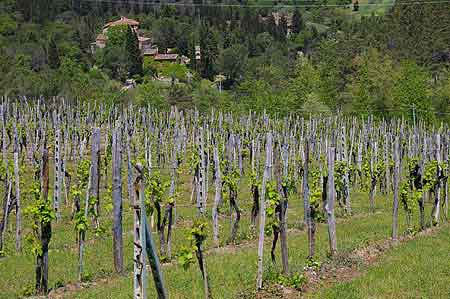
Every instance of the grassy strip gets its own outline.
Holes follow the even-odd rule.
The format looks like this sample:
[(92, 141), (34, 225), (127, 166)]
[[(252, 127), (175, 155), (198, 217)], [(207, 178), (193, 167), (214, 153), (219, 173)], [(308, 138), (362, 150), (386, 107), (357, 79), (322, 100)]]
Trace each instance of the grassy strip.
[(446, 225), (435, 234), (425, 234), (391, 249), (377, 260), (375, 264), (362, 268), (363, 273), (351, 281), (337, 283), (323, 288), (314, 294), (310, 294), (309, 298), (346, 298), (351, 299), (376, 298), (450, 298), (450, 269), (448, 265), (449, 253), (450, 227)]
[[(255, 280), (257, 254), (256, 247), (252, 246), (222, 254), (208, 256), (208, 262), (214, 298), (236, 298), (240, 293), (248, 294), (249, 298), (253, 297), (253, 292)], [(390, 209), (388, 203), (384, 203), (382, 209), (383, 213), (378, 213), (362, 218), (358, 217), (342, 223), (338, 227), (338, 235), (340, 251), (350, 251), (356, 248), (363, 247), (372, 242), (385, 239), (389, 237), (391, 222)], [(168, 285), (171, 298), (202, 298), (203, 294), (200, 274), (196, 267), (192, 267), (187, 271), (176, 265), (165, 270), (165, 277)], [(64, 298), (128, 298), (132, 290), (132, 282), (130, 277), (116, 277), (111, 280), (80, 292), (71, 292), (66, 294)], [(307, 255), (307, 238), (305, 233), (289, 235), (289, 255), (292, 272), (301, 272), (304, 266)], [(326, 226), (321, 224), (318, 230), (317, 249), (319, 259), (323, 260), (327, 259), (328, 244)], [(265, 276), (266, 281), (274, 279), (274, 275), (280, 270), (279, 265), (271, 266), (269, 260), (269, 246), (266, 246), (265, 259), (268, 269)], [(156, 296), (150, 281), (149, 286), (149, 298)]]
[[(249, 240), (243, 248), (226, 248), (218, 254), (212, 253), (207, 257), (215, 298), (231, 298), (240, 293), (251, 293), (255, 281), (256, 265), (256, 240), (249, 228), (249, 220), (247, 216), (243, 219), (240, 231), (240, 241)], [(132, 291), (130, 277), (118, 277), (113, 274), (111, 237), (109, 231), (101, 238), (95, 239), (90, 235), (92, 242), (86, 246), (86, 272), (89, 280), (94, 280), (96, 284), (95, 288), (66, 294), (67, 298), (128, 298)], [(390, 203), (384, 197), (378, 197), (379, 213), (365, 217), (356, 217), (347, 219), (338, 225), (338, 239), (340, 251), (349, 251), (364, 246), (373, 241), (385, 239), (389, 236), (391, 221)], [(50, 286), (60, 286), (76, 281), (77, 253), (71, 245), (68, 249), (66, 244), (74, 244), (74, 231), (66, 215), (66, 220), (57, 224), (50, 254)], [(12, 255), (0, 261), (2, 276), (0, 283), (0, 298), (17, 298), (24, 289), (33, 285), (34, 273), (34, 256), (24, 254), (22, 255)], [(186, 272), (176, 265), (166, 269), (165, 274), (172, 298), (199, 298), (203, 295), (200, 273), (194, 266)], [(295, 231), (289, 235), (290, 260), (291, 270), (300, 272), (303, 268), (307, 252), (306, 234)], [(125, 209), (124, 224), (125, 265), (128, 273), (132, 270), (132, 218), (130, 210)], [(298, 226), (303, 214), (299, 198), (291, 199), (289, 214), (289, 226), (294, 228)], [(368, 212), (367, 194), (355, 192), (352, 196), (355, 214), (364, 214)], [(321, 260), (326, 259), (327, 245), (327, 237), (326, 226), (321, 225), (318, 232), (317, 251)], [(189, 227), (179, 226), (174, 230), (174, 252), (187, 243), (186, 236)], [(189, 220), (195, 218), (195, 208), (180, 208), (178, 212), (181, 219)], [(222, 240), (226, 239), (230, 231), (229, 220), (225, 218), (221, 223)], [(241, 204), (245, 211), (249, 209), (249, 201), (242, 195)], [(266, 279), (272, 280), (271, 275), (280, 269), (276, 266), (268, 270)], [(110, 217), (103, 217), (103, 223), (110, 228)], [(153, 296), (153, 285), (149, 283), (149, 299)], [(269, 265), (268, 245), (266, 247), (266, 264)], [(209, 237), (207, 247), (211, 245)], [(101, 283), (96, 282), (103, 278)]]

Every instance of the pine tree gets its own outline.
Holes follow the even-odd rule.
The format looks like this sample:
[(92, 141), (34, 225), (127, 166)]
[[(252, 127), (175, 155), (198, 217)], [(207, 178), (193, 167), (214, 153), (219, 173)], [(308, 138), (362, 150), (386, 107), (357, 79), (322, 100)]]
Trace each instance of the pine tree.
[(292, 18), (292, 33), (296, 34), (300, 33), (303, 30), (305, 26), (303, 18), (298, 8), (297, 7), (294, 11)]
[(60, 65), (60, 60), (58, 52), (57, 46), (54, 39), (52, 37), (49, 42), (47, 54), (48, 64), (51, 69), (58, 69)]
[(138, 75), (142, 75), (143, 70), (142, 65), (142, 58), (141, 53), (139, 47), (139, 43), (138, 38), (136, 32), (133, 31), (129, 25), (127, 31), (125, 43), (125, 48), (128, 54), (128, 68), (130, 76)]

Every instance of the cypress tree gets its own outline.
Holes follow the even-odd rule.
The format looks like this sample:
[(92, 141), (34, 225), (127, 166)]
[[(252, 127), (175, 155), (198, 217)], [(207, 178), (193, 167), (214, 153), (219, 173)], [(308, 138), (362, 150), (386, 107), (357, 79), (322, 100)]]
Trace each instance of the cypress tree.
[(297, 7), (294, 11), (292, 18), (292, 32), (295, 34), (297, 34), (301, 32), (305, 26), (303, 18), (298, 8)]
[(129, 25), (127, 31), (125, 44), (125, 48), (128, 54), (128, 69), (130, 76), (138, 75), (142, 75), (143, 70), (142, 65), (142, 58), (141, 53), (139, 47), (139, 43), (138, 38), (136, 32), (133, 31)]
[(214, 67), (216, 60), (218, 56), (218, 43), (215, 36), (213, 31), (205, 24), (203, 24), (200, 29), (199, 37), (200, 43), (201, 52), (200, 71), (202, 76), (206, 78), (213, 78), (214, 74)]
[(47, 54), (48, 64), (51, 69), (58, 69), (60, 65), (60, 60), (58, 52), (57, 46), (53, 38), (51, 38), (49, 42)]
[(267, 31), (275, 38), (277, 38), (277, 27), (275, 19), (272, 13), (270, 13), (268, 18), (267, 25)]
[(284, 40), (286, 38), (287, 34), (288, 27), (286, 17), (283, 15), (281, 15), (279, 22), (278, 28), (278, 32), (279, 38), (280, 40)]

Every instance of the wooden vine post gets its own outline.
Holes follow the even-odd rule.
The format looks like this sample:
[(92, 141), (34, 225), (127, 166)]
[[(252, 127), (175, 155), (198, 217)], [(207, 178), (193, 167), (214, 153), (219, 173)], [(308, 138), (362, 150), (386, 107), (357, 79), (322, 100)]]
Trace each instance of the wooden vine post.
[(218, 151), (217, 142), (214, 144), (213, 155), (214, 162), (215, 178), (215, 194), (213, 207), (212, 211), (213, 225), (213, 241), (215, 246), (218, 247), (219, 245), (219, 226), (218, 211), (218, 207), (222, 200), (222, 179), (220, 167), (219, 155)]
[(114, 128), (112, 134), (112, 188), (113, 210), (113, 243), (114, 265), (116, 272), (123, 273), (123, 250), (122, 227), (122, 177), (121, 173), (122, 155), (121, 141), (122, 135), (120, 129)]
[(145, 189), (143, 179), (143, 168), (141, 164), (137, 164), (135, 168), (136, 170), (136, 178), (134, 182), (134, 198), (133, 202), (134, 218), (134, 254), (133, 258), (134, 266), (133, 276), (134, 274), (134, 299), (146, 299), (146, 273), (145, 254), (146, 248), (144, 219), (145, 217), (144, 195)]
[[(84, 212), (82, 220), (79, 224), (83, 225), (85, 227), (80, 227), (79, 232), (78, 240), (79, 244), (79, 256), (78, 275), (78, 279), (80, 282), (83, 280), (84, 264), (84, 245), (86, 236), (89, 208), (89, 202), (90, 192), (92, 180), (92, 165), (90, 165), (88, 178), (87, 179), (88, 184), (86, 190)], [(79, 214), (78, 217), (81, 217), (81, 214)]]
[(386, 133), (384, 140), (384, 154), (385, 174), (385, 193), (388, 194), (390, 193), (391, 187), (390, 176), (391, 178), (389, 163), (390, 165), (389, 157), (389, 153), (388, 148), (389, 148), (388, 144), (391, 137), (390, 133)]
[[(425, 173), (426, 155), (427, 145), (425, 137), (422, 145), (421, 158), (419, 162), (419, 168), (420, 186), (422, 190), (423, 191), (423, 178)], [(419, 202), (418, 201), (419, 206), (420, 228), (423, 229), (425, 228), (425, 193), (426, 192), (422, 192), (422, 196), (420, 197)]]
[(315, 253), (315, 236), (314, 238), (315, 232), (315, 225), (311, 214), (310, 197), (310, 193), (308, 180), (309, 176), (309, 151), (310, 149), (309, 138), (306, 138), (305, 141), (304, 153), (303, 180), (303, 200), (305, 212), (305, 220), (307, 228), (309, 248), (309, 257), (312, 258)]
[(165, 207), (165, 212), (163, 222), (163, 229), (167, 225), (167, 235), (166, 239), (167, 251), (167, 256), (169, 260), (172, 258), (172, 231), (174, 219), (174, 211), (176, 191), (176, 180), (178, 165), (177, 153), (176, 140), (175, 140), (172, 152), (172, 159), (170, 177), (171, 175), (170, 182), (169, 197)]
[(230, 147), (232, 154), (228, 164), (229, 168), (226, 174), (224, 181), (228, 189), (230, 209), (230, 221), (231, 233), (229, 241), (234, 243), (237, 236), (240, 221), (241, 217), (241, 213), (240, 209), (238, 205), (238, 188), (239, 174), (236, 163), (235, 146), (234, 138), (232, 137), (233, 143), (231, 141), (232, 147)]
[(264, 244), (265, 228), (266, 216), (265, 199), (266, 187), (267, 183), (270, 179), (271, 175), (272, 161), (272, 133), (268, 132), (266, 136), (266, 157), (264, 173), (262, 183), (260, 202), (260, 209), (259, 213), (260, 217), (259, 226), (258, 255), (257, 285), (257, 289), (259, 290), (262, 288), (263, 276), (263, 266)]
[(447, 221), (448, 219), (449, 197), (448, 186), (449, 175), (450, 169), (449, 151), (450, 149), (449, 145), (450, 139), (449, 141), (450, 136), (448, 134), (445, 139), (445, 143), (443, 147), (443, 162), (446, 167), (445, 173), (443, 173), (443, 181), (444, 201), (444, 216)]
[(130, 125), (127, 120), (125, 120), (126, 124), (125, 125), (126, 143), (127, 161), (127, 184), (128, 188), (127, 189), (129, 202), (131, 203), (133, 199), (133, 193), (132, 180), (133, 176), (132, 159), (131, 149), (132, 131), (133, 133), (132, 128), (129, 127)]
[(272, 226), (274, 237), (272, 244), (271, 253), (272, 261), (275, 262), (275, 251), (277, 240), (280, 235), (281, 258), (282, 260), (283, 274), (289, 274), (288, 258), (287, 235), (287, 219), (286, 221), (288, 189), (282, 185), (287, 182), (283, 182), (283, 178), (287, 180), (287, 173), (282, 177), (281, 170), (281, 166), (279, 154), (280, 152), (279, 148), (280, 148), (278, 141), (275, 143), (275, 147), (274, 164), (276, 180), (277, 184), (276, 189), (278, 201), (275, 207), (275, 215), (277, 219), (277, 225)]
[(432, 219), (433, 225), (435, 225), (439, 224), (440, 220), (441, 197), (440, 190), (441, 192), (441, 185), (442, 177), (441, 179), (442, 174), (441, 163), (442, 162), (441, 155), (441, 144), (440, 133), (437, 133), (435, 137), (435, 158), (437, 163), (436, 172), (436, 182), (434, 188), (434, 196), (435, 194), (434, 204), (432, 212)]
[(93, 201), (94, 221), (95, 228), (98, 229), (99, 227), (99, 218), (100, 208), (99, 210), (100, 205), (99, 198), (100, 198), (99, 194), (100, 184), (100, 163), (101, 159), (100, 154), (100, 143), (101, 139), (100, 132), (100, 128), (93, 128), (92, 138), (91, 159), (92, 172), (91, 177), (91, 186), (90, 195)]
[(11, 210), (11, 201), (12, 183), (12, 179), (8, 179), (6, 172), (5, 174), (5, 181), (6, 187), (5, 191), (7, 192), (6, 196), (6, 200), (4, 201), (3, 210), (2, 221), (0, 229), (0, 250), (3, 250), (4, 240), (5, 238), (6, 228), (8, 224), (8, 216)]
[[(408, 233), (412, 231), (411, 219), (418, 203), (421, 228), (431, 221), (434, 226), (448, 217), (449, 135), (448, 123), (434, 128), (423, 122), (408, 128), (404, 119), (382, 120), (332, 117), (328, 118), (275, 117), (269, 121), (266, 115), (258, 117), (253, 112), (246, 118), (230, 113), (199, 117), (199, 112), (160, 112), (149, 107), (135, 109), (131, 105), (125, 110), (100, 105), (100, 112), (89, 110), (88, 104), (79, 107), (48, 105), (46, 100), (38, 100), (36, 105), (23, 99), (10, 103), (6, 100), (0, 103), (0, 134), (2, 163), (0, 177), (3, 190), (0, 218), (0, 255), (9, 254), (9, 248), (23, 249), (25, 226), (35, 259), (36, 293), (45, 295), (49, 288), (48, 278), (49, 243), (52, 236), (52, 221), (60, 218), (64, 207), (64, 192), (70, 192), (74, 207), (72, 218), (77, 232), (78, 258), (78, 279), (83, 281), (83, 253), (86, 249), (86, 233), (92, 221), (97, 233), (103, 232), (99, 222), (100, 204), (100, 184), (105, 183), (104, 197), (112, 201), (112, 233), (114, 268), (117, 273), (125, 274), (122, 219), (124, 197), (128, 195), (133, 213), (133, 254), (133, 290), (135, 299), (144, 299), (148, 296), (147, 281), (150, 266), (158, 298), (168, 298), (156, 246), (160, 246), (161, 260), (171, 259), (172, 229), (176, 224), (178, 191), (186, 192), (183, 178), (177, 172), (188, 151), (195, 165), (191, 199), (191, 207), (201, 221), (196, 220), (191, 232), (191, 246), (184, 251), (186, 262), (198, 262), (203, 277), (204, 297), (211, 297), (204, 246), (207, 228), (206, 218), (208, 186), (216, 188), (212, 205), (213, 246), (221, 246), (220, 224), (227, 226), (229, 214), (231, 242), (239, 236), (241, 215), (249, 218), (251, 233), (259, 226), (256, 289), (263, 288), (265, 252), (266, 231), (272, 229), (274, 233), (270, 253), (274, 261), (279, 238), (283, 274), (289, 274), (288, 243), (288, 197), (298, 184), (302, 186), (298, 204), (303, 205), (305, 229), (308, 237), (308, 265), (315, 263), (316, 237), (326, 216), (329, 251), (335, 258), (338, 252), (335, 209), (337, 204), (351, 215), (350, 191), (361, 186), (370, 193), (365, 200), (371, 211), (375, 209), (377, 187), (383, 196), (393, 192), (391, 239), (396, 240), (402, 235), (398, 209), (401, 204), (406, 212)], [(24, 198), (24, 171), (32, 163), (34, 167), (33, 201)], [(238, 206), (239, 187), (250, 178), (251, 197), (242, 214)], [(153, 206), (159, 240), (155, 245), (146, 209), (149, 202)], [(223, 203), (223, 196), (229, 197), (230, 211), (222, 218), (219, 209)], [(71, 190), (70, 176), (66, 170), (66, 164), (77, 166)], [(33, 217), (32, 226), (22, 223), (30, 213)], [(295, 277), (281, 276), (293, 284)], [(99, 154), (104, 143), (105, 147), (104, 157)], [(152, 171), (152, 162), (161, 171)], [(131, 164), (136, 159), (141, 163)]]
[(198, 134), (198, 146), (199, 144), (198, 154), (199, 162), (198, 160), (197, 181), (197, 192), (196, 196), (197, 204), (198, 211), (200, 215), (203, 215), (205, 211), (206, 198), (205, 189), (206, 191), (205, 184), (205, 177), (206, 167), (204, 151), (204, 138), (203, 127), (200, 127)]
[(61, 218), (60, 200), (61, 196), (62, 178), (61, 167), (62, 163), (61, 162), (60, 146), (61, 140), (61, 132), (59, 126), (58, 118), (55, 111), (55, 139), (54, 150), (55, 148), (54, 157), (54, 168), (55, 172), (54, 191), (53, 206), (55, 210), (56, 215), (58, 222)]
[(283, 180), (280, 187), (282, 194), (280, 205), (280, 237), (281, 255), (283, 271), (283, 274), (288, 274), (289, 272), (288, 250), (287, 235), (287, 219), (288, 199), (288, 195), (290, 186), (287, 186), (289, 178), (288, 177), (288, 152), (287, 145), (283, 144), (282, 148), (283, 168), (283, 175), (284, 183)]
[[(41, 247), (37, 254), (36, 267), (36, 291), (38, 295), (46, 295), (48, 291), (48, 254), (49, 244), (52, 234), (51, 219), (42, 219), (40, 227), (40, 245)], [(45, 207), (48, 203), (49, 181), (49, 165), (48, 152), (47, 148), (46, 141), (44, 141), (44, 146), (42, 154), (41, 172), (42, 175), (41, 178), (42, 182), (41, 195), (42, 206)]]
[(203, 244), (206, 238), (206, 223), (201, 220), (196, 219), (194, 223), (190, 232), (191, 236), (191, 240), (194, 244), (195, 252), (198, 262), (200, 271), (202, 275), (204, 287), (204, 299), (211, 299), (211, 289), (208, 272), (207, 270), (206, 257), (204, 253), (204, 249)]
[(398, 220), (399, 198), (399, 192), (400, 170), (400, 157), (399, 140), (399, 136), (395, 136), (394, 147), (394, 151), (393, 155), (394, 159), (394, 170), (393, 187), (394, 191), (393, 212), (392, 237), (393, 240), (397, 240), (398, 236)]
[[(342, 127), (341, 142), (342, 157), (341, 158), (345, 166), (346, 164), (343, 181), (344, 183), (343, 190), (344, 194), (345, 212), (348, 214), (352, 213), (351, 212), (350, 189), (350, 183), (349, 172), (351, 161), (351, 156), (353, 144), (353, 136), (351, 136), (351, 144), (350, 149), (348, 154), (347, 151), (347, 144), (345, 131), (345, 127)], [(353, 135), (353, 128), (351, 131), (351, 135)]]
[(324, 207), (327, 215), (328, 229), (329, 241), (331, 257), (335, 255), (337, 251), (336, 226), (336, 221), (334, 212), (335, 198), (334, 166), (335, 160), (335, 153), (336, 151), (334, 146), (328, 148), (327, 157), (328, 155), (328, 194), (326, 202)]
[(372, 136), (371, 142), (370, 161), (370, 184), (369, 189), (370, 187), (369, 194), (370, 208), (371, 212), (375, 212), (375, 196), (377, 180), (377, 175), (376, 177), (377, 169), (376, 161), (377, 151), (377, 142), (373, 140), (374, 137)]
[(21, 218), (22, 220), (21, 213), (21, 204), (20, 191), (19, 158), (19, 147), (17, 129), (16, 123), (14, 126), (14, 152), (13, 156), (14, 160), (14, 165), (15, 187), (15, 191), (16, 207), (15, 212), (16, 210), (16, 251), (20, 251), (22, 246), (21, 245), (21, 235), (22, 227)]
[(3, 202), (2, 209), (3, 209), (2, 220), (0, 224), (0, 251), (3, 251), (5, 234), (8, 220), (8, 216), (10, 211), (11, 193), (12, 183), (9, 178), (8, 169), (7, 151), (6, 130), (6, 117), (5, 115), (6, 105), (4, 102), (0, 107), (0, 114), (1, 120), (0, 122), (2, 126), (2, 163), (1, 167), (4, 169), (4, 173), (2, 179), (4, 179), (4, 189), (6, 193), (5, 198)]

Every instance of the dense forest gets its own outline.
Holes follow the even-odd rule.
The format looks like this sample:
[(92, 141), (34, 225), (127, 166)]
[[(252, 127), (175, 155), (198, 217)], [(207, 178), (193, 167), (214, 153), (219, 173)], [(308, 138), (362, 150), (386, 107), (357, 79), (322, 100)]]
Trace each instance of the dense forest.
[[(314, 1), (304, 2), (286, 1), (192, 2), (188, 1), (174, 2), (122, 1), (0, 0), (0, 93), (7, 96), (46, 97), (60, 96), (85, 101), (91, 100), (120, 103), (131, 102), (163, 108), (175, 103), (182, 108), (196, 107), (203, 112), (213, 107), (238, 112), (250, 109), (282, 115), (294, 112), (302, 115), (341, 113), (390, 117), (401, 116), (411, 120), (415, 117), (437, 122), (450, 120), (450, 16), (449, 3), (397, 1), (391, 5), (362, 2), (353, 4), (345, 1)], [(117, 19), (122, 16), (139, 20), (141, 30), (147, 33), (161, 50), (176, 48), (177, 52), (190, 58), (192, 62), (188, 66), (158, 65), (144, 58), (138, 67), (130, 62), (133, 43), (127, 41), (113, 45), (92, 54), (91, 45), (106, 22)], [(132, 76), (138, 84), (135, 88), (123, 90), (124, 82)], [(194, 48), (198, 45), (201, 50), (201, 60), (194, 60)], [(160, 74), (174, 79), (169, 83), (154, 79)]]

